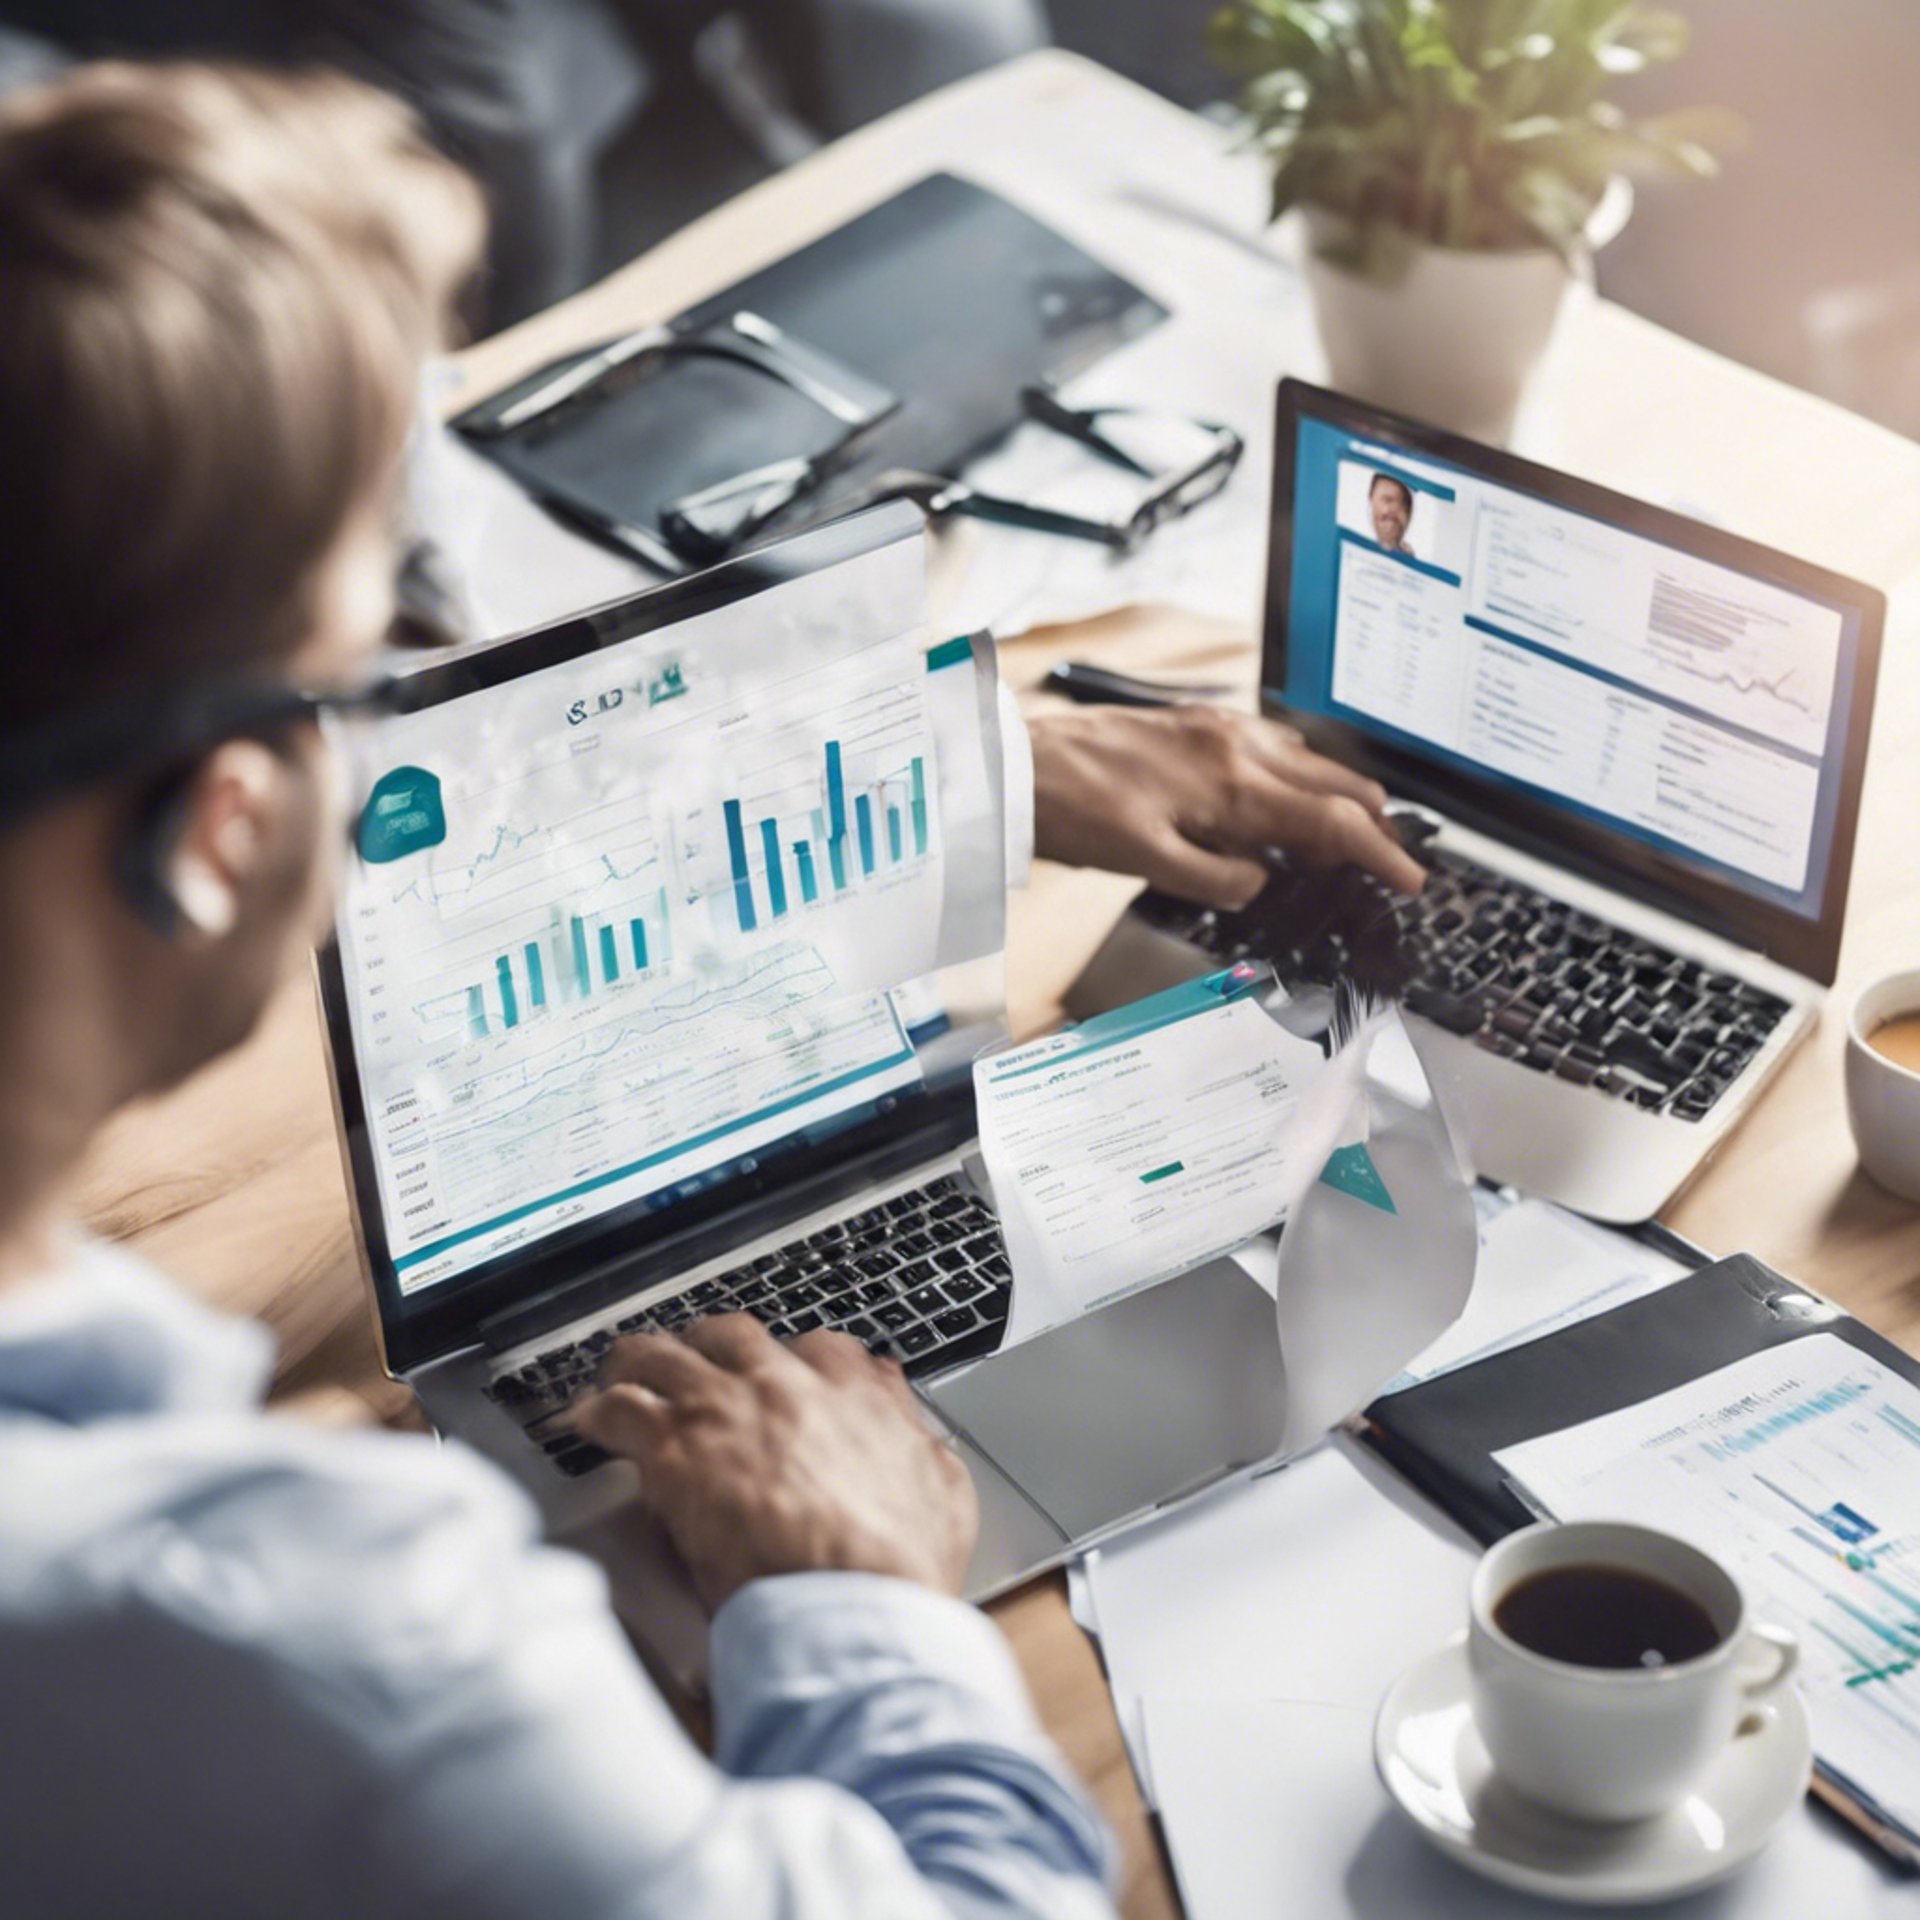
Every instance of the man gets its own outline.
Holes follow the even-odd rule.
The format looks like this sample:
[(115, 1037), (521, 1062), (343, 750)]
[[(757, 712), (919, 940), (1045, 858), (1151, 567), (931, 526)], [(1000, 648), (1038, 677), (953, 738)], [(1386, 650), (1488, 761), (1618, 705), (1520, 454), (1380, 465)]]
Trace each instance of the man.
[(986, 1620), (954, 1600), (975, 1526), (965, 1469), (917, 1423), (899, 1375), (837, 1337), (781, 1347), (739, 1319), (629, 1348), (588, 1430), (636, 1457), (710, 1604), (718, 1768), (698, 1755), (645, 1682), (586, 1564), (540, 1547), (521, 1497), (467, 1456), (396, 1435), (328, 1436), (257, 1418), (269, 1357), (259, 1329), (213, 1318), (68, 1225), (61, 1194), (100, 1125), (237, 1042), (325, 925), (343, 820), (317, 728), (264, 689), (343, 685), (364, 670), (392, 612), (390, 508), (418, 365), (478, 244), (475, 202), (381, 99), (342, 82), (96, 68), (0, 112), (0, 431), (20, 475), (0, 535), (9, 598), (5, 740), (0, 742), (0, 1792), (0, 1905), (11, 1916), (604, 1916), (1104, 1915), (1105, 1838), (1034, 1724), (1009, 1657)]
[[(1040, 1733), (992, 1626), (955, 1600), (976, 1522), (966, 1473), (918, 1422), (898, 1372), (836, 1335), (779, 1345), (741, 1317), (622, 1344), (580, 1425), (632, 1459), (711, 1607), (716, 1765), (687, 1742), (631, 1658), (591, 1568), (539, 1545), (527, 1503), (469, 1455), (399, 1435), (323, 1435), (257, 1415), (271, 1356), (260, 1329), (211, 1316), (71, 1225), (63, 1195), (104, 1122), (238, 1044), (326, 926), (344, 822), (314, 712), (363, 676), (393, 613), (391, 513), (416, 376), (479, 245), (476, 201), (386, 101), (347, 82), (177, 69), (92, 68), (0, 110), (0, 430), (20, 486), (0, 522), (8, 617), (0, 776), (0, 1878), (8, 1916), (628, 1916), (1095, 1915), (1107, 1913), (1103, 1832)], [(1123, 817), (1121, 840), (1227, 891), (1258, 878), (1246, 859), (1282, 827), (1329, 853), (1369, 810), (1287, 739), (1223, 721), (1106, 733), (1075, 716), (1037, 755), (1063, 853), (1106, 858), (1098, 817)], [(1168, 743), (1191, 735), (1216, 783), (1159, 764)]]
[(1406, 539), (1414, 509), (1413, 491), (1404, 481), (1387, 473), (1375, 472), (1370, 479), (1368, 499), (1376, 543), (1386, 552), (1412, 556)]

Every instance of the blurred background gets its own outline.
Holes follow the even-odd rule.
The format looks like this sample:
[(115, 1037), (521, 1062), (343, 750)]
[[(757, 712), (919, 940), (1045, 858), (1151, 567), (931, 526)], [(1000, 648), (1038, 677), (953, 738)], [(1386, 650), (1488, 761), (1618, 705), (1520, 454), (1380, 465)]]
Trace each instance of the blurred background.
[[(0, 84), (18, 84), (69, 59), (103, 53), (233, 52), (256, 58), (332, 58), (407, 91), (491, 186), (499, 235), (487, 326), (504, 324), (603, 273), (816, 144), (940, 84), (1049, 40), (1079, 51), (1196, 110), (1218, 110), (1231, 89), (1202, 44), (1212, 0), (553, 0), (0, 0)], [(1707, 100), (1740, 113), (1752, 136), (1711, 185), (1644, 185), (1633, 220), (1597, 262), (1602, 291), (1680, 333), (1911, 434), (1920, 434), (1920, 232), (1911, 205), (1920, 174), (1920, 4), (1895, 0), (1672, 0), (1694, 30), (1686, 58), (1628, 81), (1620, 97), (1636, 111)]]

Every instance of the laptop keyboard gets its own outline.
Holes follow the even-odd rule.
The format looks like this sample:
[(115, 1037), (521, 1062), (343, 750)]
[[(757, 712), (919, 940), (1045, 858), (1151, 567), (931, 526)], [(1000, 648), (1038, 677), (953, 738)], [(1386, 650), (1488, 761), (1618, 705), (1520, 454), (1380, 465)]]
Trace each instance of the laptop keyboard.
[(1281, 861), (1264, 892), (1242, 913), (1216, 913), (1149, 891), (1134, 909), (1151, 924), (1227, 962), (1265, 958), (1288, 987), (1329, 986), (1342, 977), (1401, 998), (1407, 1009), (1501, 1057), (1683, 1121), (1700, 1121), (1752, 1060), (1789, 1010), (1785, 1000), (1702, 965), (1430, 842), (1436, 827), (1416, 814), (1399, 814), (1394, 824), (1430, 875), (1420, 897), (1408, 900), (1355, 871), (1311, 871)]
[(943, 1176), (625, 1316), (571, 1344), (559, 1345), (490, 1383), (487, 1396), (512, 1411), (561, 1473), (578, 1477), (605, 1463), (608, 1455), (576, 1438), (558, 1417), (571, 1402), (594, 1388), (602, 1359), (618, 1337), (632, 1333), (678, 1331), (702, 1316), (746, 1311), (762, 1321), (776, 1337), (792, 1337), (823, 1327), (848, 1333), (874, 1352), (895, 1357), (914, 1376), (995, 1351), (1004, 1332), (1011, 1295), (1011, 1271), (997, 1221), (987, 1205), (952, 1176)]

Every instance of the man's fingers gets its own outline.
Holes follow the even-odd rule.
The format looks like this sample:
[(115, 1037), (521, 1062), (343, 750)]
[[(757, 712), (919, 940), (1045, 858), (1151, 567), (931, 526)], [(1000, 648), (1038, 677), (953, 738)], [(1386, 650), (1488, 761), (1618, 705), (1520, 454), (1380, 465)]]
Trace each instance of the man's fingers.
[(1425, 869), (1408, 853), (1391, 828), (1350, 798), (1333, 797), (1323, 800), (1325, 849), (1321, 857), (1327, 864), (1347, 863), (1360, 867), (1389, 886), (1408, 894), (1420, 893), (1425, 883)]
[(1344, 797), (1355, 801), (1376, 819), (1384, 817), (1388, 804), (1388, 797), (1384, 787), (1365, 776), (1302, 746), (1280, 762), (1277, 769), (1286, 780), (1302, 790), (1330, 797)]
[(787, 1351), (833, 1382), (873, 1379), (879, 1364), (863, 1345), (850, 1335), (825, 1329), (816, 1329), (787, 1342)]
[(1402, 892), (1418, 892), (1424, 883), (1424, 870), (1404, 849), (1391, 827), (1350, 796), (1303, 792), (1286, 779), (1260, 774), (1240, 784), (1231, 810), (1213, 836), (1241, 853), (1274, 846), (1317, 866), (1355, 865)]
[(909, 1383), (903, 1367), (897, 1359), (891, 1356), (870, 1355), (872, 1366), (883, 1384), (903, 1408), (917, 1417), (921, 1417), (921, 1404)]
[(1140, 849), (1140, 871), (1152, 886), (1185, 899), (1228, 910), (1242, 909), (1258, 895), (1268, 878), (1268, 869), (1257, 860), (1207, 850), (1185, 837), (1174, 823), (1168, 820)]
[(621, 1383), (575, 1403), (568, 1414), (573, 1428), (585, 1439), (608, 1451), (643, 1464), (655, 1455), (674, 1428), (673, 1414), (665, 1401), (649, 1389)]
[(1384, 814), (1389, 799), (1379, 783), (1309, 748), (1295, 731), (1266, 722), (1254, 722), (1247, 732), (1248, 745), (1266, 767), (1297, 788), (1311, 793), (1349, 797), (1377, 816)]
[(717, 1384), (717, 1370), (713, 1363), (674, 1335), (640, 1334), (621, 1339), (609, 1350), (599, 1373), (605, 1386), (628, 1384), (643, 1387), (669, 1401), (712, 1390)]
[(703, 1318), (684, 1328), (680, 1337), (706, 1359), (727, 1373), (742, 1374), (763, 1370), (770, 1365), (778, 1365), (783, 1357), (781, 1348), (761, 1322), (747, 1313), (733, 1313)]

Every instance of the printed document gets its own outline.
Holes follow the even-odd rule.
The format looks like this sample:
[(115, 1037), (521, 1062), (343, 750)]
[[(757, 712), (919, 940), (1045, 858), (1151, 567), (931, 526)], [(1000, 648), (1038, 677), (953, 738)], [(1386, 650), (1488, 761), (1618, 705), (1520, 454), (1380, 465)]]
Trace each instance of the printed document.
[(1181, 986), (976, 1064), (975, 1081), (981, 1141), (1015, 1276), (1008, 1345), (1238, 1247), (1282, 1218), (1294, 1193), (1324, 1165), (1334, 1140), (1296, 1122), (1303, 1095), (1328, 1069), (1320, 1044), (1291, 1034), (1264, 1010), (1255, 994), (1272, 976), (1244, 966)]
[(1558, 1519), (1632, 1519), (1686, 1537), (1721, 1559), (1740, 1582), (1757, 1617), (1792, 1629), (1802, 1644), (1801, 1678), (1820, 1760), (1891, 1824), (1920, 1837), (1920, 1390), (1833, 1334), (1817, 1334), (1768, 1350), (1644, 1403), (1504, 1451), (1498, 1462), (1533, 1502)]

